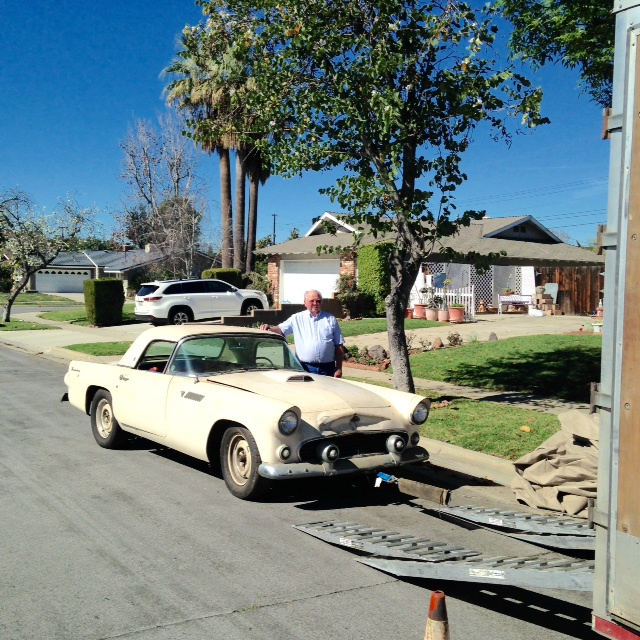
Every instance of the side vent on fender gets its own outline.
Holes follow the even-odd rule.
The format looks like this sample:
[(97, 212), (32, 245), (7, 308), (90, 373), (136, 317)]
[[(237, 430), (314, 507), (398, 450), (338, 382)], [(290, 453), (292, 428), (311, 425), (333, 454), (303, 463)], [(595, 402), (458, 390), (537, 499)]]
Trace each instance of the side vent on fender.
[(313, 378), (311, 376), (304, 374), (299, 374), (295, 375), (292, 375), (287, 378), (287, 382), (313, 382)]

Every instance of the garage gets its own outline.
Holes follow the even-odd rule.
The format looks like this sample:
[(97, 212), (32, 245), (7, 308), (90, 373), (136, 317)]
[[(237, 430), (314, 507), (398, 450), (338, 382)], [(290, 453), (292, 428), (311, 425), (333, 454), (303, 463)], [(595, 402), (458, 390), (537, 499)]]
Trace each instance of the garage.
[(83, 293), (84, 289), (84, 281), (92, 278), (92, 272), (89, 270), (77, 270), (45, 269), (37, 272), (36, 277), (35, 288), (38, 292), (45, 293)]
[(281, 303), (303, 303), (305, 290), (316, 289), (326, 298), (331, 298), (336, 290), (336, 282), (339, 275), (340, 261), (331, 259), (325, 260), (306, 260), (302, 261), (294, 260), (281, 260), (281, 271)]

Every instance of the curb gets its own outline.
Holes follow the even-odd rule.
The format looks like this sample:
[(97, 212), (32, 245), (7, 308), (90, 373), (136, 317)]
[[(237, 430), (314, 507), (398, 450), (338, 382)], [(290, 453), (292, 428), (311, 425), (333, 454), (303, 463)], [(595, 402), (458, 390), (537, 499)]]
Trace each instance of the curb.
[(451, 471), (463, 474), (506, 487), (510, 487), (512, 481), (516, 475), (513, 463), (507, 460), (486, 454), (465, 449), (451, 444), (422, 437), (420, 437), (420, 446), (424, 447), (429, 453), (428, 462), (445, 468)]

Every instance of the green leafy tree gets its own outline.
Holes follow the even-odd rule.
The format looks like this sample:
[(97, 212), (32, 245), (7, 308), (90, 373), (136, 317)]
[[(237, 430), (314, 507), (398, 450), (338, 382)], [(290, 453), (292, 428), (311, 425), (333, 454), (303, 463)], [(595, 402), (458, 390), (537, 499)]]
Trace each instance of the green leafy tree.
[(612, 2), (600, 0), (497, 0), (496, 7), (515, 27), (510, 39), (510, 47), (514, 56), (530, 61), (536, 69), (548, 63), (559, 62), (570, 69), (579, 69), (581, 86), (595, 102), (605, 108), (611, 107), (615, 29), (615, 16), (612, 11)]
[(3, 311), (2, 322), (9, 322), (11, 318), (11, 308), (18, 295), (27, 285), (34, 274), (52, 262), (60, 252), (72, 250), (83, 231), (89, 234), (95, 211), (80, 208), (76, 202), (70, 198), (60, 202), (58, 208), (50, 214), (36, 208), (30, 197), (22, 191), (11, 190), (0, 193), (0, 254), (4, 256), (6, 266), (10, 269), (12, 285)]
[(452, 193), (467, 178), (461, 168), (462, 155), (470, 146), (475, 128), (486, 124), (496, 138), (508, 138), (507, 119), (518, 114), (527, 127), (543, 122), (538, 111), (541, 95), (526, 78), (493, 60), (493, 43), (497, 29), (488, 14), (472, 11), (467, 4), (450, 1), (390, 0), (325, 1), (303, 0), (275, 3), (268, 0), (212, 0), (205, 4), (205, 12), (221, 19), (234, 45), (234, 54), (251, 67), (257, 90), (243, 96), (257, 119), (254, 130), (273, 132), (263, 151), (269, 156), (272, 172), (289, 178), (306, 170), (324, 171), (340, 167), (344, 175), (323, 191), (349, 213), (348, 222), (377, 236), (389, 235), (396, 241), (390, 259), (391, 285), (386, 304), (394, 386), (413, 391), (403, 319), (412, 286), (422, 260), (437, 247), (439, 239), (483, 216), (481, 212), (456, 213)]

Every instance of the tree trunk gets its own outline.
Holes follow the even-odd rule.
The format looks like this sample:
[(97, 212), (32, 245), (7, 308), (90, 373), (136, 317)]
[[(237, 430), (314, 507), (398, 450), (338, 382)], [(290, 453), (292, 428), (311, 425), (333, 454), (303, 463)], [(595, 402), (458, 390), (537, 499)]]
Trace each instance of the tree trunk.
[(233, 264), (233, 233), (232, 224), (233, 220), (232, 209), (230, 160), (228, 149), (222, 149), (218, 151), (220, 160), (221, 205), (222, 227), (222, 235), (221, 258), (223, 268), (232, 268)]
[(245, 216), (246, 170), (243, 151), (239, 149), (236, 152), (236, 191), (235, 214), (234, 239), (234, 251), (233, 264), (234, 268), (244, 272), (245, 270), (245, 249), (244, 245), (245, 227)]
[(7, 322), (7, 323), (11, 321), (11, 310), (14, 303), (18, 295), (26, 286), (31, 276), (36, 271), (27, 271), (26, 276), (22, 278), (17, 287), (11, 290), (4, 308), (3, 313), (2, 322)]
[(258, 209), (259, 177), (255, 175), (250, 175), (250, 185), (249, 208), (248, 227), (246, 251), (246, 265), (247, 271), (253, 271), (255, 267), (255, 259), (254, 252), (256, 248), (257, 237), (257, 215)]
[(410, 367), (409, 356), (404, 325), (405, 311), (408, 305), (411, 289), (415, 281), (419, 267), (419, 259), (408, 260), (403, 256), (394, 253), (391, 257), (391, 292), (385, 300), (388, 329), (389, 352), (393, 373), (393, 385), (395, 389), (412, 393), (416, 391)]

